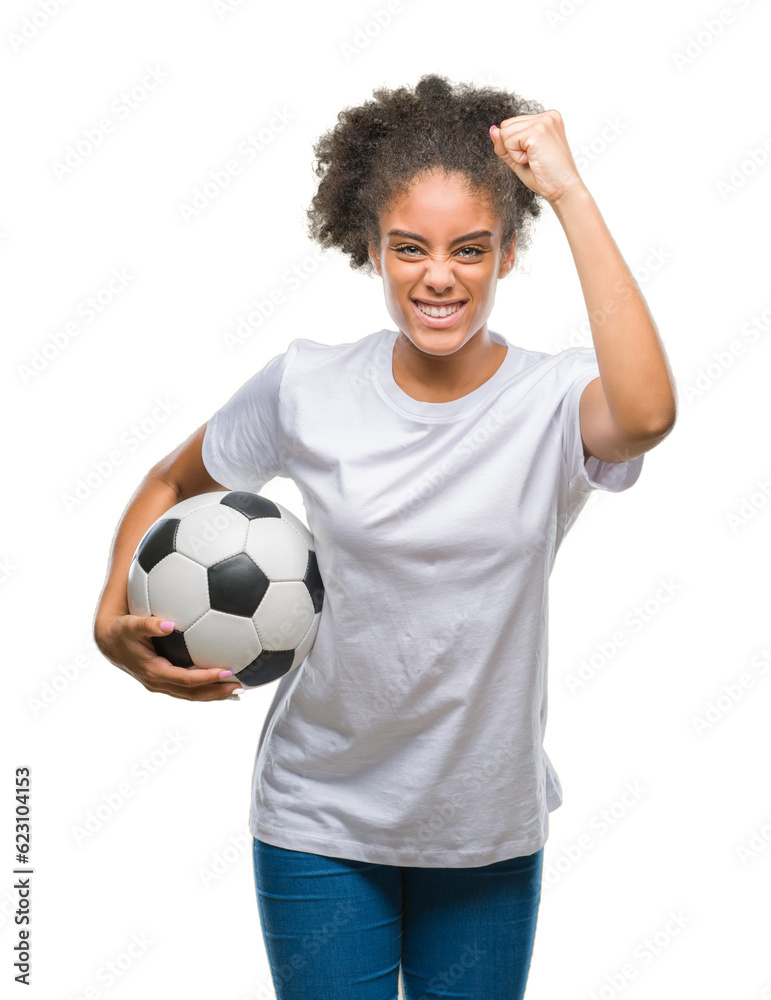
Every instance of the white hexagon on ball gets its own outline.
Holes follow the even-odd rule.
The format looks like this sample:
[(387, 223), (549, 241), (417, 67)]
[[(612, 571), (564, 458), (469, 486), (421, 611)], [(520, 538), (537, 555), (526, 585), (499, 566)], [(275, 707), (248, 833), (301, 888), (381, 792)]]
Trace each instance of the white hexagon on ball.
[(318, 612), (314, 617), (314, 619), (305, 635), (297, 646), (293, 660), (292, 669), (296, 668), (308, 655), (314, 644), (318, 630), (321, 615)]
[(304, 541), (307, 549), (314, 549), (315, 545), (313, 535), (303, 522), (299, 518), (286, 508), (282, 508), (281, 513), (283, 519), (296, 529)]
[(239, 511), (226, 505), (216, 503), (200, 507), (184, 515), (177, 529), (174, 545), (176, 551), (208, 567), (224, 559), (229, 558), (243, 551), (249, 525), (249, 520)]
[(173, 620), (178, 630), (182, 631), (187, 628), (209, 609), (209, 597), (207, 572), (205, 568), (181, 554), (175, 552), (166, 556), (150, 570), (148, 581), (148, 593), (153, 615)]
[(252, 618), (264, 650), (293, 650), (305, 635), (313, 621), (315, 613), (312, 600), (304, 583), (295, 581), (271, 582), (271, 584)]
[(244, 550), (271, 581), (299, 581), (303, 579), (308, 564), (308, 547), (304, 540), (289, 523), (280, 518), (258, 518), (250, 522)]
[(135, 615), (148, 616), (152, 615), (148, 592), (148, 575), (139, 562), (135, 557), (130, 564), (127, 585), (129, 613)]
[(171, 517), (179, 519), (200, 508), (212, 505), (219, 504), (222, 498), (228, 495), (228, 491), (214, 491), (207, 493), (193, 496), (181, 501), (159, 518), (159, 520)]
[(184, 632), (184, 639), (191, 657), (198, 667), (231, 667), (238, 671), (244, 668), (262, 652), (262, 647), (252, 619), (228, 614), (215, 610), (210, 610)]

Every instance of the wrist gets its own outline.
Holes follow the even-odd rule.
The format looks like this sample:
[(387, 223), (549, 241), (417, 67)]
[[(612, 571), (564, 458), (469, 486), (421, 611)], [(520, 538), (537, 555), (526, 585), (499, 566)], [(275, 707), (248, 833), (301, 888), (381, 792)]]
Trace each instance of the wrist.
[(100, 609), (95, 616), (93, 626), (93, 633), (95, 641), (99, 644), (100, 640), (109, 637), (112, 632), (113, 625), (117, 619), (129, 613), (128, 608), (122, 609), (108, 608), (106, 609)]
[(578, 181), (564, 190), (560, 195), (550, 201), (551, 206), (560, 219), (567, 213), (574, 211), (583, 209), (594, 200), (593, 199), (586, 185), (582, 181)]

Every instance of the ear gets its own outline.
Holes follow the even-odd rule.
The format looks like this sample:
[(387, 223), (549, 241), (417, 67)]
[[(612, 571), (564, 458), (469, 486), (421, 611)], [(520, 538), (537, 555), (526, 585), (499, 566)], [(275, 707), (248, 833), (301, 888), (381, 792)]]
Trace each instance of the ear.
[(381, 271), (378, 248), (373, 240), (370, 240), (368, 247), (369, 255), (373, 265), (378, 275), (381, 275)]
[(510, 246), (506, 254), (502, 256), (500, 263), (498, 275), (498, 279), (505, 277), (511, 270), (514, 264), (516, 248), (516, 231), (515, 233)]

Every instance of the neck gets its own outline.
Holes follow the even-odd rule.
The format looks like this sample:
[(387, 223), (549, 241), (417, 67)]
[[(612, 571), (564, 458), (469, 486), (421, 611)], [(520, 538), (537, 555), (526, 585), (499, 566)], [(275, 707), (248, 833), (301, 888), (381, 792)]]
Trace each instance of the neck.
[(394, 344), (392, 366), (394, 379), (401, 388), (415, 399), (431, 402), (441, 402), (453, 400), (469, 393), (489, 379), (501, 365), (507, 353), (507, 346), (492, 340), (485, 328), (474, 335), (455, 352), (445, 355), (434, 355), (421, 350), (400, 330)]

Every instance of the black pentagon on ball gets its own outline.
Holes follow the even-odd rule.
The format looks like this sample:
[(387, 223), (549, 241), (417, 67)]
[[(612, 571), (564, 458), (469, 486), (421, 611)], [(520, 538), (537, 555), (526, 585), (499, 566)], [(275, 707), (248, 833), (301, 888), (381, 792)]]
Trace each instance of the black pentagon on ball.
[(303, 581), (308, 589), (313, 603), (315, 613), (320, 612), (323, 606), (324, 590), (323, 582), (319, 570), (315, 552), (309, 549), (309, 556), (308, 563)]
[(225, 559), (208, 568), (208, 583), (211, 608), (218, 611), (244, 617), (252, 617), (269, 587), (269, 580), (249, 556), (244, 553), (239, 554)]
[(164, 558), (175, 551), (175, 540), (180, 518), (166, 518), (155, 523), (143, 539), (137, 552), (137, 559), (141, 567), (148, 572)]
[(287, 651), (264, 651), (242, 670), (237, 671), (235, 675), (244, 686), (251, 687), (271, 682), (287, 673), (291, 667), (294, 656), (294, 650)]
[(232, 491), (220, 500), (220, 504), (229, 506), (241, 512), (250, 520), (263, 517), (281, 517), (280, 511), (276, 504), (262, 496), (244, 491)]
[(184, 667), (193, 667), (194, 663), (189, 653), (182, 633), (176, 629), (167, 636), (151, 637), (152, 642), (158, 654), (164, 657), (175, 666)]

